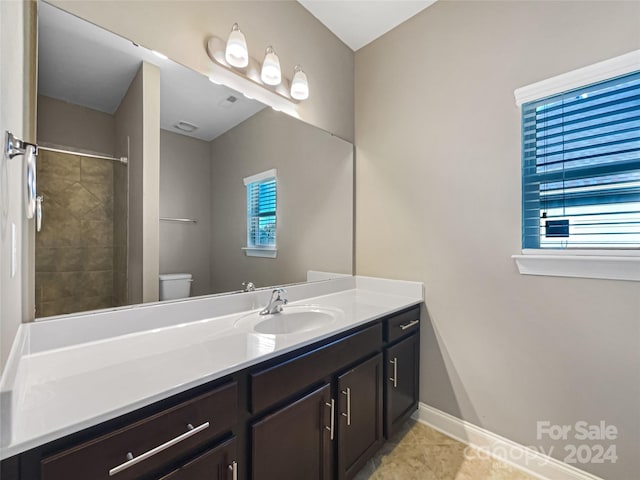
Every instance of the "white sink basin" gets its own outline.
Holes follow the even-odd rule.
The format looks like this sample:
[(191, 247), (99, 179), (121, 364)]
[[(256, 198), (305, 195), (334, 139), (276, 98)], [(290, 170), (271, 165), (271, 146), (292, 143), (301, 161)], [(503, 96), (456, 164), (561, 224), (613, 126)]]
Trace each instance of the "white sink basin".
[(283, 312), (266, 315), (261, 315), (258, 313), (253, 313), (242, 318), (236, 322), (236, 326), (245, 326), (249, 322), (254, 323), (252, 330), (257, 333), (277, 335), (298, 333), (305, 332), (325, 327), (333, 323), (341, 312), (337, 310), (314, 306), (285, 306)]

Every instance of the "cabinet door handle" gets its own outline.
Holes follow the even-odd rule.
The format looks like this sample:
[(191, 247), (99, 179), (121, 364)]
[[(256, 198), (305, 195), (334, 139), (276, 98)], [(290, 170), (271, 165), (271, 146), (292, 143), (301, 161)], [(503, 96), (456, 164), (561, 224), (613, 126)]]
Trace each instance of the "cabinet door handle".
[(401, 325), (399, 326), (402, 331), (406, 330), (418, 324), (419, 324), (420, 320), (415, 320), (403, 325)]
[(189, 438), (206, 429), (210, 426), (210, 422), (206, 422), (194, 428), (190, 423), (188, 426), (188, 431), (142, 454), (136, 457), (130, 452), (127, 455), (127, 461), (109, 470), (109, 476), (113, 476), (169, 448)]
[(347, 419), (347, 426), (351, 426), (351, 391), (349, 387), (347, 387), (345, 391), (340, 392), (347, 397), (347, 402), (346, 413), (342, 413), (342, 416), (345, 416)]
[(392, 363), (393, 367), (393, 376), (388, 379), (393, 382), (394, 389), (395, 388), (397, 388), (397, 368), (398, 362), (397, 357), (394, 357), (394, 359), (389, 361), (391, 365)]
[(335, 426), (334, 419), (335, 401), (332, 397), (330, 403), (325, 402), (325, 405), (329, 407), (330, 409), (330, 426), (325, 425), (325, 429), (329, 431), (330, 433), (330, 440), (334, 441), (334, 428)]
[(228, 467), (228, 468), (232, 473), (232, 480), (237, 480), (238, 478), (238, 470), (237, 461), (234, 460)]

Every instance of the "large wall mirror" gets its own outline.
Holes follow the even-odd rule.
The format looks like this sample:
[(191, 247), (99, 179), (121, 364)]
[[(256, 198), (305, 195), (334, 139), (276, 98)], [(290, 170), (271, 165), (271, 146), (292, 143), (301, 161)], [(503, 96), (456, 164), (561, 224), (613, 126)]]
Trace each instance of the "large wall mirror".
[(309, 270), (351, 274), (353, 259), (353, 145), (339, 138), (266, 106), (136, 44), (41, 1), (38, 5), (38, 67), (37, 142), (41, 146), (37, 168), (38, 190), (44, 196), (42, 229), (36, 234), (35, 265), (35, 291), (36, 319), (168, 299), (175, 295), (176, 287), (188, 284), (187, 295), (196, 296), (243, 290), (243, 282), (251, 282), (258, 288), (306, 281)]

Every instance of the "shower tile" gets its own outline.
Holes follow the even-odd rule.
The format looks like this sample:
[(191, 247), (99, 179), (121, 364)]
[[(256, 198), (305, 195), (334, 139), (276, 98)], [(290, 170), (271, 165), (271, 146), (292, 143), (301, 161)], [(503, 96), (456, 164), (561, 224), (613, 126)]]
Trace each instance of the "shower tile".
[(126, 270), (127, 264), (126, 247), (119, 246), (115, 245), (113, 249), (113, 270), (116, 272), (125, 272)]
[(111, 222), (102, 220), (97, 221), (86, 221), (82, 222), (83, 230), (84, 230), (83, 234), (86, 241), (86, 245), (91, 246), (113, 246), (113, 228)]
[(75, 294), (76, 295), (84, 297), (95, 297), (99, 296), (106, 297), (112, 297), (113, 293), (113, 273), (110, 269), (109, 271), (95, 271), (83, 272), (79, 274), (80, 283), (77, 287)]
[(63, 191), (58, 193), (55, 198), (65, 212), (74, 216), (77, 218), (86, 218), (88, 213), (101, 205), (100, 201), (93, 195), (80, 183), (75, 183)]
[(114, 288), (113, 286), (114, 305), (117, 306), (126, 305), (128, 292), (127, 291), (127, 278), (126, 273), (120, 272), (114, 272)]
[(115, 192), (113, 197), (114, 205), (114, 210), (122, 213), (126, 215), (127, 211), (128, 202), (126, 189), (119, 189), (116, 187), (114, 187)]
[(83, 179), (82, 184), (101, 204), (112, 203), (113, 195), (113, 186), (111, 182), (89, 182)]
[(114, 257), (114, 249), (111, 247), (88, 247), (86, 250), (86, 257), (84, 261), (84, 269), (88, 271), (105, 271), (113, 269)]
[(83, 157), (81, 157), (81, 179), (83, 183), (99, 183), (108, 185), (112, 185), (113, 181), (113, 162), (105, 160)]
[(36, 317), (38, 318), (59, 315), (74, 313), (82, 311), (81, 306), (82, 297), (67, 297), (50, 301), (42, 302), (40, 309), (36, 311)]
[(67, 306), (64, 300), (55, 300), (57, 301), (42, 302), (39, 307), (36, 305), (36, 318), (48, 317), (51, 316), (64, 314), (73, 313)]
[(114, 229), (113, 227), (114, 235), (114, 246), (127, 246), (127, 224), (126, 217), (119, 216), (117, 212), (114, 212)]
[[(74, 217), (66, 214), (55, 208), (47, 208), (45, 199), (43, 206), (44, 214), (42, 230), (36, 234), (36, 248), (45, 247), (60, 247), (83, 246), (87, 243), (84, 237), (84, 231), (82, 223)], [(52, 205), (52, 202), (47, 205)]]
[[(36, 299), (37, 317), (56, 315), (110, 307), (115, 304), (114, 293), (122, 300), (119, 304), (126, 303), (127, 267), (126, 249), (127, 233), (127, 170), (122, 166), (114, 178), (114, 164), (108, 161), (42, 151), (42, 157), (38, 164), (39, 188), (44, 197), (44, 215), (43, 230), (36, 235)], [(120, 243), (118, 247), (119, 257), (116, 263), (113, 241), (117, 234)], [(122, 196), (114, 203), (114, 192), (118, 192)], [(113, 271), (115, 264), (122, 270), (115, 275)], [(118, 222), (113, 221), (117, 215)]]
[(84, 216), (85, 220), (102, 221), (106, 221), (112, 224), (113, 222), (113, 212), (111, 204), (100, 204), (95, 208), (87, 212)]
[(41, 298), (43, 302), (53, 301), (68, 297), (72, 297), (76, 289), (78, 272), (40, 272), (35, 275), (36, 290), (40, 289), (41, 293)]
[(81, 247), (67, 247), (63, 248), (56, 248), (55, 272), (74, 272), (82, 270), (86, 255), (86, 249)]
[(113, 307), (114, 305), (113, 298), (110, 296), (96, 296), (94, 297), (87, 297), (79, 298), (76, 305), (77, 311), (84, 311), (101, 309)]
[(47, 175), (38, 173), (37, 182), (38, 192), (56, 201), (62, 193), (67, 189), (78, 182), (61, 177), (54, 177)]
[(81, 177), (81, 166), (80, 157), (75, 155), (63, 154), (41, 150), (38, 155), (37, 168), (37, 175), (44, 177), (60, 177), (66, 180), (73, 181), (80, 181)]
[(56, 255), (57, 249), (45, 247), (41, 247), (36, 249), (36, 258), (35, 262), (36, 272), (52, 272), (56, 270)]

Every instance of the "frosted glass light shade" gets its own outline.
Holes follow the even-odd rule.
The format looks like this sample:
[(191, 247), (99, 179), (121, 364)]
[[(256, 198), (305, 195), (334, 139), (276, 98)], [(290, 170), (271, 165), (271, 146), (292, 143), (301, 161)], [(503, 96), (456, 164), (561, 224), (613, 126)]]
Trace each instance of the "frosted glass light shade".
[(262, 82), (268, 85), (275, 86), (279, 85), (281, 82), (281, 71), (279, 59), (272, 46), (267, 47), (261, 71), (261, 78)]
[(308, 99), (309, 95), (309, 87), (307, 77), (305, 73), (302, 69), (300, 65), (296, 65), (294, 69), (294, 73), (293, 78), (291, 83), (291, 87), (290, 91), (291, 97), (297, 100), (304, 100)]
[(228, 38), (225, 51), (225, 59), (227, 63), (233, 67), (240, 68), (244, 68), (248, 66), (249, 60), (248, 50), (246, 40), (244, 34), (241, 32), (237, 23), (236, 22), (233, 26)]

